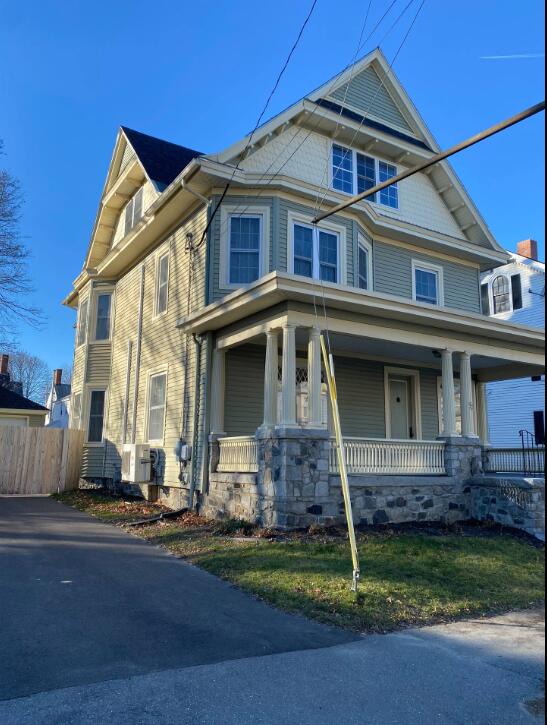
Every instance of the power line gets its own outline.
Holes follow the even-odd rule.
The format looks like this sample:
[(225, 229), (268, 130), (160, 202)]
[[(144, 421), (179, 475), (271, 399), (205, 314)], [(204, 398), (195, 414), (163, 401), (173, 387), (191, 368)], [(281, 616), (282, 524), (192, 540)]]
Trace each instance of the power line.
[(263, 108), (258, 118), (254, 128), (249, 137), (247, 143), (234, 168), (231, 177), (226, 186), (217, 204), (206, 225), (198, 246), (201, 246), (216, 215), (234, 179), (236, 173), (242, 160), (245, 158), (246, 154), (252, 143), (253, 138), (272, 99), (299, 43), (316, 7), (318, 0), (313, 0), (312, 4), (293, 45), (278, 76)]
[(417, 166), (407, 170), (402, 173), (350, 198), (334, 207), (329, 211), (318, 215), (311, 223), (316, 224), (326, 218), (347, 208), (352, 205), (373, 195), (386, 188), (427, 169), (446, 159), (491, 137), (545, 110), (545, 100), (487, 129), (464, 141), (459, 143), (447, 150), (439, 153)]

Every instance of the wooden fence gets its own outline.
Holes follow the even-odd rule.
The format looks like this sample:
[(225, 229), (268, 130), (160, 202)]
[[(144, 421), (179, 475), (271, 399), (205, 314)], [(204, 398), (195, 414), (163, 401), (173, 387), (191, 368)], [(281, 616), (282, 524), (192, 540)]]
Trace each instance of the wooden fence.
[(76, 489), (79, 482), (83, 444), (83, 431), (46, 428), (27, 428), (0, 425), (0, 494), (47, 494)]

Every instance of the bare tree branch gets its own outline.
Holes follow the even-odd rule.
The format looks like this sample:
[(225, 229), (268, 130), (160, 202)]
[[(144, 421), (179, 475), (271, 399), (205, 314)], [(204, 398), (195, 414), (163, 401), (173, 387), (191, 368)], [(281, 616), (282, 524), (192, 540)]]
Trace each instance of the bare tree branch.
[(43, 403), (47, 397), (51, 387), (52, 377), (52, 372), (45, 361), (24, 351), (18, 351), (11, 354), (9, 360), (9, 371), (12, 382), (21, 382), (23, 389), (23, 395), (28, 398), (36, 402)]

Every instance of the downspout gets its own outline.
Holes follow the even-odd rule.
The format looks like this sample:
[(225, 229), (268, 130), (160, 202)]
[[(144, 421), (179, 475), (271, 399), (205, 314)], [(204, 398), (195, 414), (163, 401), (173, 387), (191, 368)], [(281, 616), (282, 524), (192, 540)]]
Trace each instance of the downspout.
[(132, 340), (128, 340), (127, 347), (126, 379), (125, 384), (123, 420), (123, 424), (122, 443), (125, 444), (127, 439), (129, 403), (130, 385), (131, 373), (131, 367), (133, 344)]
[(140, 365), (142, 341), (143, 310), (144, 304), (145, 267), (144, 263), (141, 267), (140, 292), (136, 346), (133, 404), (132, 417), (131, 443), (136, 443), (136, 434), (137, 412), (140, 372)]
[(203, 341), (200, 335), (193, 334), (193, 338), (195, 345), (196, 356), (194, 389), (195, 393), (193, 430), (192, 441), (192, 465), (188, 498), (188, 507), (191, 511), (194, 507), (194, 498), (196, 487), (196, 481), (197, 471), (196, 460), (199, 438), (200, 397), (201, 389), (200, 383), (201, 373), (201, 361), (202, 345)]
[(202, 403), (203, 415), (203, 425), (204, 441), (200, 474), (200, 490), (202, 494), (207, 493), (209, 486), (209, 469), (210, 451), (209, 440), (211, 407), (211, 374), (213, 346), (213, 334), (209, 331), (206, 335), (207, 345), (205, 359), (205, 373), (204, 398)]

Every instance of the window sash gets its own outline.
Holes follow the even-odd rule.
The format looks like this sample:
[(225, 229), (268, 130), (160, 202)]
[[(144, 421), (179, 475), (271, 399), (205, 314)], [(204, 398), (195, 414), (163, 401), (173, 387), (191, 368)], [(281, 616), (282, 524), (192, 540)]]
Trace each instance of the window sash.
[(125, 208), (125, 234), (127, 235), (131, 230), (135, 226), (142, 216), (143, 206), (143, 186), (139, 189), (128, 202)]
[(150, 377), (149, 388), (148, 417), (148, 424), (147, 428), (149, 441), (163, 441), (164, 433), (167, 386), (167, 377), (166, 373), (160, 373)]
[(509, 282), (507, 278), (500, 275), (494, 279), (492, 286), (494, 309), (494, 313), (497, 314), (511, 311), (511, 294)]
[(86, 342), (87, 328), (87, 321), (89, 301), (88, 298), (81, 303), (79, 311), (78, 324), (78, 328), (77, 345), (80, 346)]
[[(338, 144), (333, 144), (331, 155), (331, 174), (332, 188), (347, 194), (358, 194), (376, 186), (376, 184), (392, 178), (397, 175), (397, 167), (393, 164), (379, 160)], [(366, 199), (395, 209), (399, 209), (399, 194), (398, 185), (395, 184)]]
[(312, 227), (304, 223), (296, 221), (293, 224), (293, 273), (305, 277), (336, 283), (340, 282), (340, 235), (336, 232), (316, 227)]
[[(260, 278), (261, 254), (262, 226), (262, 217), (258, 215), (229, 215), (229, 284), (249, 284)], [(242, 222), (247, 222), (244, 226)]]
[(369, 276), (370, 252), (363, 244), (359, 244), (358, 255), (358, 285), (360, 289), (369, 290)]
[(105, 390), (93, 390), (90, 394), (87, 443), (103, 443), (104, 412), (105, 408)]
[(169, 270), (169, 254), (167, 253), (160, 257), (158, 261), (157, 276), (156, 309), (156, 314), (158, 315), (163, 313), (167, 310), (168, 296)]
[(112, 295), (108, 293), (109, 294), (100, 294), (97, 296), (96, 309), (96, 317), (95, 340), (100, 341), (108, 340), (110, 337), (111, 302)]
[[(415, 279), (415, 297), (416, 301), (435, 305), (439, 304), (439, 273), (434, 270), (416, 267), (414, 271)], [(432, 280), (434, 280), (434, 284), (431, 285)]]

